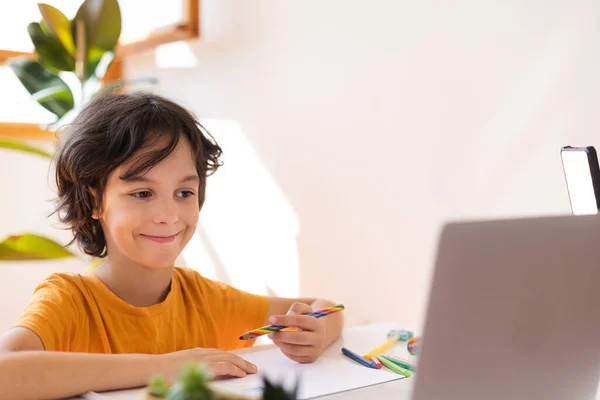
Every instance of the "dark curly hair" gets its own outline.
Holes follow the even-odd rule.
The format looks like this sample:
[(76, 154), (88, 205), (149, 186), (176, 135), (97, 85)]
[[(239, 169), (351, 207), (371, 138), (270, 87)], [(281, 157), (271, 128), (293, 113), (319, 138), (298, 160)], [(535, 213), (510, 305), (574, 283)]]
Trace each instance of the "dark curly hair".
[(222, 164), (219, 158), (223, 152), (214, 139), (189, 111), (171, 101), (157, 95), (145, 93), (127, 94), (104, 94), (93, 99), (64, 131), (56, 160), (56, 176), (58, 195), (56, 212), (60, 221), (73, 231), (74, 237), (70, 244), (76, 241), (85, 253), (98, 257), (105, 257), (107, 253), (105, 236), (99, 221), (93, 218), (93, 211), (101, 208), (102, 198), (109, 174), (127, 161), (142, 148), (151, 148), (166, 141), (159, 149), (138, 154), (121, 178), (126, 179), (140, 176), (169, 155), (176, 147), (182, 135), (188, 141), (195, 159), (197, 172), (200, 178), (198, 200), (201, 209), (205, 199), (206, 177), (215, 172)]

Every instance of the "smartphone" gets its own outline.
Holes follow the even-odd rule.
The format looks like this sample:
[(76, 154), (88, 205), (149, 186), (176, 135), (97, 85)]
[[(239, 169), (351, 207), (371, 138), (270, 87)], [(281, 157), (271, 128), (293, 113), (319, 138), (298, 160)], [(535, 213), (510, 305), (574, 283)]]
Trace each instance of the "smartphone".
[(572, 211), (574, 215), (582, 215), (597, 214), (600, 207), (600, 169), (596, 151), (593, 146), (581, 147), (576, 147), (566, 146), (561, 148), (561, 158), (569, 197)]

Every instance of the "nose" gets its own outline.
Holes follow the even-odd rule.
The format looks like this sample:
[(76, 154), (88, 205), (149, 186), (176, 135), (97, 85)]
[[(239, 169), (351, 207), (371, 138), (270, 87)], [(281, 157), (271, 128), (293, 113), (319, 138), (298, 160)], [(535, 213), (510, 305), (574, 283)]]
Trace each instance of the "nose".
[(178, 205), (174, 199), (166, 199), (155, 203), (157, 207), (154, 211), (153, 221), (158, 224), (173, 224), (179, 221)]

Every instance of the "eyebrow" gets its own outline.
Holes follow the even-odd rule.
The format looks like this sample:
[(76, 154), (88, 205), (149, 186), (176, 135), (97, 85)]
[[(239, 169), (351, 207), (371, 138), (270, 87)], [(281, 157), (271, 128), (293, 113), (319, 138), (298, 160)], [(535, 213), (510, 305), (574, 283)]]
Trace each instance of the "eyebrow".
[[(142, 176), (132, 176), (134, 177), (123, 178), (125, 177), (120, 177), (120, 179), (128, 183), (156, 183), (155, 181), (146, 177)], [(197, 175), (188, 175), (181, 180), (180, 183), (199, 181), (199, 176)]]

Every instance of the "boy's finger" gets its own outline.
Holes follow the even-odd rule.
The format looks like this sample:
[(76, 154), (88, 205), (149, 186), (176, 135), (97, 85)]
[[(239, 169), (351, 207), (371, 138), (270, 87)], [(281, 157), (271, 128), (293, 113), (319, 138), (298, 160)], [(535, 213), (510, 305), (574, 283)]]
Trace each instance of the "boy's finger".
[(293, 332), (281, 331), (269, 334), (269, 338), (274, 341), (287, 343), (301, 345), (312, 345), (311, 334), (309, 331), (297, 331)]
[(210, 356), (208, 362), (225, 362), (234, 365), (242, 370), (247, 373), (253, 373), (257, 372), (257, 367), (253, 364), (245, 360), (239, 356), (234, 354), (222, 351), (221, 353), (216, 353)]
[(307, 314), (313, 312), (313, 310), (311, 306), (307, 304), (298, 302), (294, 303), (293, 303), (286, 315), (302, 315)]
[(314, 357), (298, 356), (288, 353), (283, 350), (282, 351), (282, 352), (285, 356), (294, 361), (301, 363), (311, 363), (315, 361)]
[(317, 329), (318, 327), (317, 319), (314, 317), (302, 315), (288, 315), (284, 316), (272, 316), (269, 321), (271, 324), (278, 325), (282, 326), (295, 327), (306, 330), (313, 331)]
[(248, 374), (238, 367), (230, 363), (223, 361), (217, 362), (209, 364), (209, 367), (212, 371), (215, 376), (229, 376), (244, 377)]
[(257, 367), (253, 364), (245, 360), (239, 356), (231, 353), (227, 353), (226, 356), (226, 361), (238, 367), (247, 373), (253, 373), (257, 372)]
[(314, 346), (307, 346), (297, 345), (280, 342), (274, 342), (281, 350), (286, 352), (295, 356), (299, 356), (306, 357), (313, 355), (315, 351)]

